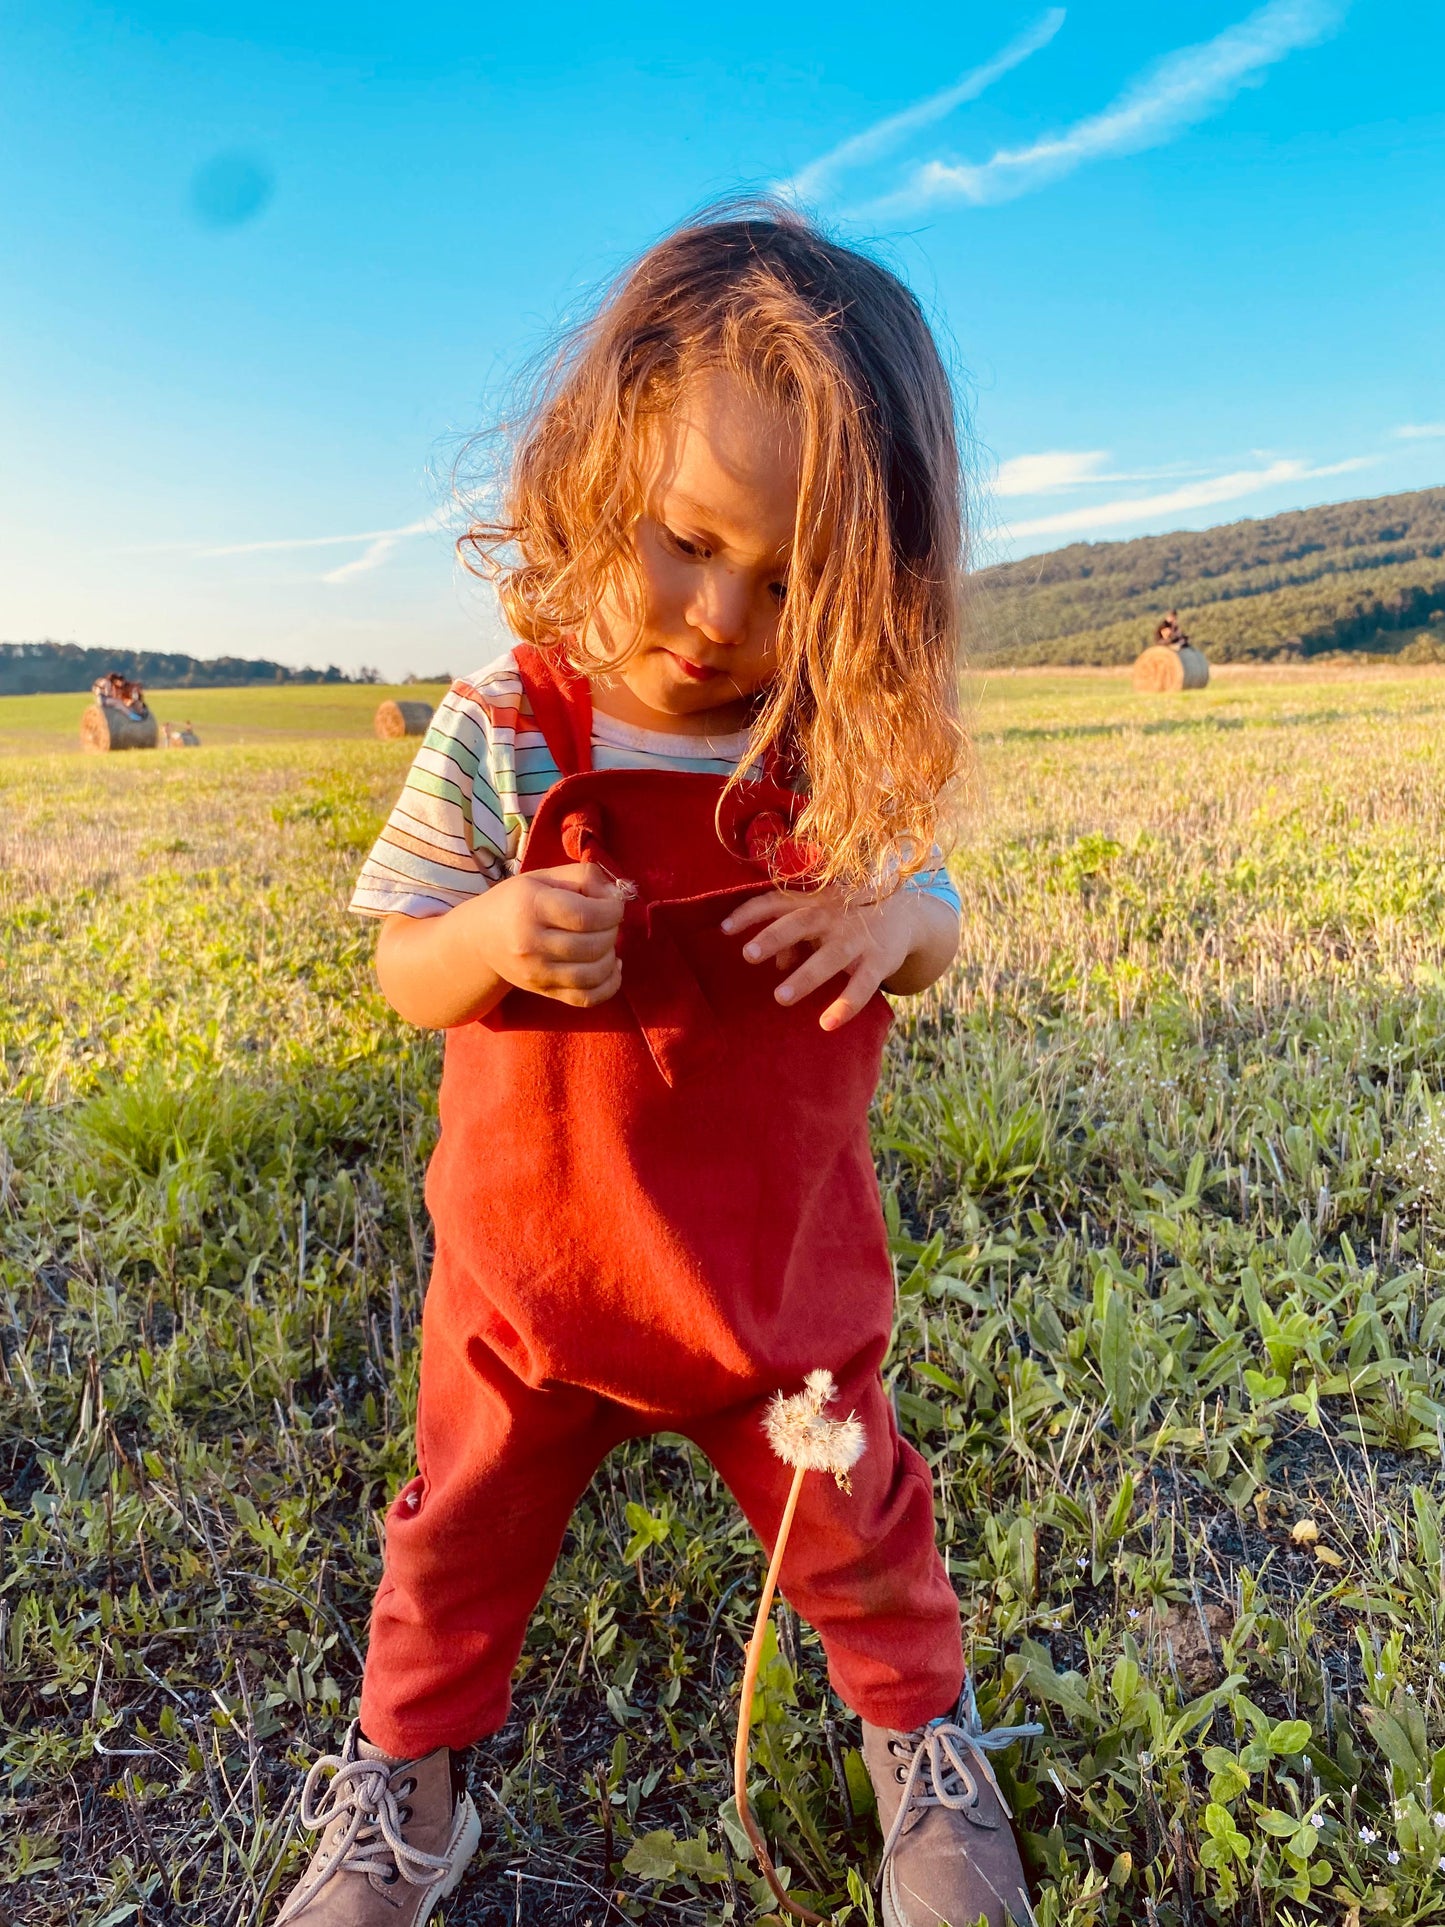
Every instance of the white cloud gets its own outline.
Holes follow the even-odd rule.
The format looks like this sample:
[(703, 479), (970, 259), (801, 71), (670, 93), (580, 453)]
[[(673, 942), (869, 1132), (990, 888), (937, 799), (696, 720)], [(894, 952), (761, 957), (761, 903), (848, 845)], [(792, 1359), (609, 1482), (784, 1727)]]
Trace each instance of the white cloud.
[(1445, 438), (1445, 421), (1434, 423), (1408, 424), (1397, 427), (1392, 433), (1396, 439), (1432, 439)]
[(1000, 465), (993, 492), (1000, 497), (1027, 496), (1067, 489), (1116, 478), (1108, 477), (1099, 472), (1109, 459), (1107, 451), (1048, 451), (1009, 458)]
[(929, 161), (915, 168), (901, 187), (860, 211), (872, 218), (912, 213), (937, 204), (990, 205), (1030, 192), (1064, 176), (1089, 160), (1142, 151), (1168, 142), (1230, 101), (1244, 87), (1261, 83), (1268, 69), (1296, 50), (1320, 41), (1338, 22), (1347, 0), (1269, 0), (1248, 17), (1207, 42), (1173, 52), (1130, 86), (1103, 111), (1075, 122), (1061, 133), (1015, 149), (1000, 149), (984, 163)]
[(1257, 469), (1234, 471), (1153, 495), (1119, 499), (1008, 524), (1005, 533), (1012, 538), (1021, 538), (1117, 527), (1240, 499), (1286, 482), (1320, 478), (1352, 471), (1367, 465), (1373, 458), (1363, 456), (1313, 468), (1296, 459), (1279, 459)]
[(1033, 496), (1078, 490), (1084, 488), (1141, 482), (1156, 483), (1173, 479), (1193, 478), (1205, 473), (1196, 464), (1170, 463), (1137, 470), (1119, 470), (1106, 467), (1109, 451), (1078, 451), (1056, 450), (1010, 458), (1001, 464), (992, 491), (1000, 497)]
[(280, 538), (199, 549), (193, 552), (208, 558), (331, 547), (385, 543), (392, 547), (401, 538), (430, 531), (438, 525), (436, 517), (428, 517), (401, 527), (340, 535), (302, 538)]
[(379, 535), (372, 539), (361, 555), (323, 574), (320, 580), (333, 585), (344, 583), (357, 575), (369, 572), (379, 566), (392, 553), (404, 536), (422, 532), (431, 527), (430, 522)]
[(990, 60), (964, 74), (957, 82), (847, 139), (785, 181), (777, 184), (778, 191), (799, 201), (816, 202), (830, 190), (839, 174), (880, 158), (901, 144), (909, 135), (946, 117), (960, 106), (980, 96), (990, 86), (1051, 41), (1065, 21), (1065, 9), (1055, 6)]

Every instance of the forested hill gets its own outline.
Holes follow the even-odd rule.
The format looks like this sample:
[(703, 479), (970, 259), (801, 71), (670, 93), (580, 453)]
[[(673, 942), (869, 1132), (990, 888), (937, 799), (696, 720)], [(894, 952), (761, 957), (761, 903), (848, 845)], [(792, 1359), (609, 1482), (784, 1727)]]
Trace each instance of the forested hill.
[(975, 652), (1002, 665), (1127, 663), (1140, 651), (1165, 608), (1178, 607), (1183, 627), (1215, 662), (1310, 657), (1344, 650), (1445, 658), (1445, 488), (1313, 508), (1209, 529), (1106, 543), (1083, 543), (980, 571), (973, 577)]
[(73, 643), (43, 641), (0, 643), (0, 695), (88, 691), (97, 678), (114, 670), (147, 688), (188, 687), (223, 687), (265, 682), (333, 683), (376, 679), (370, 674), (350, 678), (334, 666), (324, 670), (294, 669), (269, 660), (226, 657), (199, 660), (189, 654), (85, 648)]

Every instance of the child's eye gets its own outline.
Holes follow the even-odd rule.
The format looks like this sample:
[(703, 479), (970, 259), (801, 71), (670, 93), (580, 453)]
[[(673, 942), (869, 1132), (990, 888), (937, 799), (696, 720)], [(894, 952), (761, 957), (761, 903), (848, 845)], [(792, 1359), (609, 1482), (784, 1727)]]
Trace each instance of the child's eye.
[(774, 581), (768, 585), (768, 592), (780, 605), (786, 598), (787, 588), (786, 581)]
[(668, 539), (681, 554), (692, 559), (706, 559), (709, 552), (706, 546), (692, 541), (663, 526), (664, 532)]

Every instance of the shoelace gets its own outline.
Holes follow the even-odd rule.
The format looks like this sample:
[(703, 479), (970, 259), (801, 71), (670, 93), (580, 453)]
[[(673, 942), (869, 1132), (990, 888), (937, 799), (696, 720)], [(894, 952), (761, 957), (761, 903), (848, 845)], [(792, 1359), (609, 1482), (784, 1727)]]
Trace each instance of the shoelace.
[(882, 1862), (886, 1863), (916, 1807), (941, 1806), (956, 1812), (972, 1812), (979, 1803), (979, 1784), (969, 1764), (969, 1755), (989, 1784), (1008, 1819), (1013, 1817), (987, 1756), (1022, 1739), (1039, 1736), (1044, 1729), (1037, 1722), (984, 1729), (978, 1717), (972, 1681), (967, 1682), (958, 1720), (939, 1719), (909, 1737), (912, 1753), (899, 1807), (883, 1845)]
[[(318, 1833), (345, 1815), (345, 1828), (329, 1851), (294, 1892), (283, 1919), (299, 1912), (335, 1873), (344, 1872), (376, 1876), (390, 1884), (399, 1876), (413, 1885), (424, 1885), (449, 1867), (448, 1856), (429, 1853), (408, 1843), (402, 1832), (401, 1808), (386, 1764), (355, 1756), (355, 1728), (341, 1756), (322, 1756), (310, 1769), (302, 1791), (299, 1818), (305, 1828)], [(322, 1795), (322, 1783), (328, 1774), (330, 1779)]]

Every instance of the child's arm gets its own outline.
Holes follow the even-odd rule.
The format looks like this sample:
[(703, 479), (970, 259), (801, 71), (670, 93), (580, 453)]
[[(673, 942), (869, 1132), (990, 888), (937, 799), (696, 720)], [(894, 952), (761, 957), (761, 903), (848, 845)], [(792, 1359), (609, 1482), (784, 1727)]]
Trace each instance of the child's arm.
[(960, 937), (957, 908), (937, 896), (904, 887), (875, 903), (858, 902), (833, 889), (807, 893), (774, 891), (746, 901), (730, 914), (721, 927), (728, 933), (752, 932), (742, 951), (749, 963), (776, 958), (779, 968), (791, 970), (774, 993), (779, 1002), (792, 1003), (841, 973), (848, 974), (847, 986), (819, 1018), (823, 1029), (836, 1030), (856, 1016), (879, 988), (905, 995), (920, 992), (938, 979), (953, 961)]
[(621, 982), (615, 940), (624, 905), (611, 878), (593, 864), (576, 864), (511, 876), (440, 915), (419, 917), (393, 913), (383, 924), (376, 951), (376, 969), (383, 995), (404, 1020), (424, 1028), (447, 1028), (487, 1015), (514, 986), (578, 1007), (600, 1004), (616, 994)]

